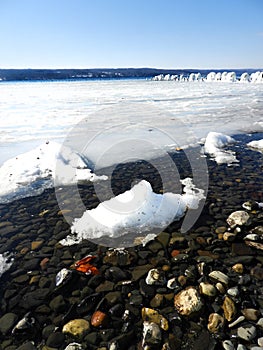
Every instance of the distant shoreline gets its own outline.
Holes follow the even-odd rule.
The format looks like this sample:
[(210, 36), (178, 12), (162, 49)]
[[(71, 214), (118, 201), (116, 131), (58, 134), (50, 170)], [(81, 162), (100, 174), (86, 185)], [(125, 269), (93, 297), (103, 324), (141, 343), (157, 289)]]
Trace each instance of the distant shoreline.
[(204, 78), (209, 72), (214, 71), (215, 73), (222, 72), (229, 72), (234, 71), (239, 78), (242, 74), (242, 73), (247, 72), (250, 74), (257, 71), (259, 69), (184, 69), (166, 69), (144, 68), (120, 68), (118, 69), (107, 68), (103, 69), (0, 69), (0, 82), (17, 81), (55, 81), (62, 80), (75, 81), (90, 80), (129, 79), (135, 79), (152, 78), (157, 75), (162, 74), (181, 75), (188, 76), (192, 73), (200, 73)]

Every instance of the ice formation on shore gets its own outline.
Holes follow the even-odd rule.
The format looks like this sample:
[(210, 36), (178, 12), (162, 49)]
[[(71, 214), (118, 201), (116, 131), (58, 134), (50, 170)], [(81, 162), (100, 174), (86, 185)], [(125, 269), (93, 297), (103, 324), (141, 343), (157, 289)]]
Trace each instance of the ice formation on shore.
[(145, 180), (140, 181), (129, 190), (107, 201), (101, 203), (94, 209), (86, 210), (80, 219), (75, 219), (71, 228), (72, 234), (63, 239), (60, 243), (64, 245), (70, 245), (79, 243), (84, 239), (97, 239), (105, 236), (113, 238), (117, 238), (127, 234), (136, 232), (140, 237), (145, 233), (154, 232), (154, 230), (161, 230), (168, 226), (170, 223), (183, 217), (187, 209), (197, 209), (200, 200), (204, 198), (203, 189), (197, 189), (189, 177), (181, 181), (184, 186), (183, 194), (166, 193), (162, 194), (158, 194), (154, 193), (150, 183)]
[(238, 79), (234, 71), (230, 72), (217, 72), (217, 73), (212, 71), (208, 73), (206, 77), (201, 75), (201, 73), (192, 73), (188, 76), (179, 75), (175, 75), (165, 74), (167, 75), (160, 74), (152, 78), (153, 81), (190, 81), (188, 82), (196, 81), (219, 82), (219, 81), (224, 82), (244, 82), (259, 83), (263, 83), (263, 71), (254, 72), (250, 76), (248, 72), (244, 72)]
[(105, 180), (106, 176), (98, 176), (91, 172), (87, 165), (81, 156), (67, 147), (61, 147), (61, 144), (54, 142), (48, 142), (28, 152), (19, 155), (6, 161), (0, 168), (0, 181), (1, 185), (0, 194), (0, 203), (7, 203), (16, 199), (27, 197), (40, 194), (46, 189), (54, 186), (54, 179), (56, 176), (56, 185), (69, 185), (81, 180), (95, 181), (100, 180)]
[(213, 157), (217, 164), (221, 164), (226, 163), (229, 165), (234, 164), (232, 163), (237, 163), (238, 161), (235, 156), (235, 153), (229, 150), (224, 149), (228, 144), (235, 143), (235, 140), (231, 137), (230, 136), (215, 132), (209, 132), (209, 133), (206, 138), (204, 146), (204, 151), (208, 154)]
[(246, 145), (252, 148), (257, 149), (263, 151), (263, 139), (255, 141), (253, 141), (250, 142)]

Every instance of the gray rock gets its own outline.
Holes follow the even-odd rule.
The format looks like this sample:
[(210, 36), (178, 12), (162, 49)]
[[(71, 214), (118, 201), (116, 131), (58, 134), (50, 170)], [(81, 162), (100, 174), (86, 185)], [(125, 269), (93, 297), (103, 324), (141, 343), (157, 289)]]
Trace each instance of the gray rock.
[(238, 344), (237, 349), (238, 350), (247, 350), (247, 348), (242, 344)]
[(234, 344), (229, 340), (226, 340), (222, 342), (222, 345), (225, 350), (235, 350)]
[(260, 318), (257, 323), (257, 327), (258, 326), (262, 328), (263, 328), (263, 318)]
[(36, 348), (31, 342), (28, 342), (24, 343), (24, 344), (17, 348), (17, 350), (36, 350)]
[(60, 332), (55, 332), (50, 334), (46, 342), (46, 345), (50, 347), (57, 348), (59, 348), (64, 344), (65, 338), (64, 334)]
[(226, 221), (228, 221), (227, 222), (231, 228), (235, 228), (237, 226), (241, 226), (245, 225), (248, 221), (250, 217), (249, 218), (249, 214), (245, 211), (241, 210), (240, 211), (236, 211), (229, 215), (229, 216)]
[(59, 295), (57, 296), (53, 299), (51, 301), (49, 305), (49, 306), (53, 311), (58, 312), (62, 312), (65, 308), (66, 304), (62, 295)]
[(1, 334), (6, 335), (14, 326), (18, 318), (16, 314), (12, 313), (7, 313), (1, 317), (0, 320), (0, 333), (3, 333)]
[(248, 324), (245, 326), (239, 327), (237, 331), (238, 336), (239, 338), (244, 340), (249, 341), (255, 338), (257, 333), (256, 332), (256, 328), (252, 325)]

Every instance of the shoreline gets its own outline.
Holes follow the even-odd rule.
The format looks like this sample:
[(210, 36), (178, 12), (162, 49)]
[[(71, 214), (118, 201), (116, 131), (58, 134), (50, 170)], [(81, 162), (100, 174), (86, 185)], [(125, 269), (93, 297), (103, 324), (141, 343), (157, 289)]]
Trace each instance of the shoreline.
[[(33, 340), (35, 349), (42, 349), (43, 344), (58, 349), (65, 349), (67, 344), (74, 341), (84, 345), (88, 343), (90, 350), (105, 346), (107, 350), (113, 341), (118, 342), (120, 349), (126, 349), (122, 342), (128, 342), (133, 350), (142, 340), (143, 319), (141, 313), (143, 307), (152, 308), (168, 320), (169, 326), (167, 330), (161, 330), (163, 344), (169, 341), (171, 349), (192, 349), (196, 343), (195, 349), (205, 349), (201, 336), (208, 345), (214, 343), (214, 347), (221, 346), (223, 341), (232, 339), (235, 344), (255, 345), (256, 339), (263, 336), (263, 330), (255, 324), (260, 318), (260, 311), (263, 306), (263, 302), (260, 297), (261, 273), (255, 274), (256, 265), (262, 270), (263, 258), (263, 251), (246, 245), (244, 237), (258, 226), (262, 226), (262, 210), (249, 211), (250, 223), (240, 230), (242, 234), (223, 239), (223, 233), (230, 232), (226, 220), (229, 215), (236, 210), (243, 210), (242, 204), (247, 201), (263, 202), (262, 153), (250, 150), (244, 145), (253, 139), (262, 138), (262, 132), (250, 135), (235, 135), (237, 142), (227, 148), (235, 152), (240, 162), (237, 166), (218, 165), (208, 157), (209, 187), (206, 202), (201, 215), (193, 227), (185, 234), (180, 233), (181, 221), (170, 224), (159, 237), (144, 246), (131, 247), (124, 250), (122, 254), (117, 251), (85, 241), (75, 246), (62, 246), (57, 243), (69, 233), (69, 227), (58, 207), (54, 190), (47, 190), (38, 197), (30, 197), (7, 204), (0, 204), (1, 219), (0, 234), (1, 239), (0, 254), (9, 251), (15, 252), (14, 261), (10, 269), (0, 278), (0, 290), (2, 302), (0, 318), (0, 340), (3, 349), (14, 350), (24, 343)], [(203, 313), (187, 317), (180, 315), (174, 310), (173, 296), (191, 285), (200, 290), (200, 281), (215, 285), (209, 277), (209, 273), (216, 270), (224, 272), (230, 279), (229, 285), (221, 292), (217, 290), (215, 296), (208, 297), (202, 293), (201, 297), (204, 302)], [(116, 168), (112, 182), (113, 193), (116, 195), (130, 188), (132, 181), (140, 176), (151, 182), (156, 193), (162, 193), (162, 185), (157, 173), (144, 161), (136, 164), (122, 164)], [(55, 286), (56, 274), (63, 268), (69, 269), (74, 263), (89, 254), (97, 256), (94, 263), (101, 273), (97, 277), (78, 273), (74, 283), (66, 283), (60, 289)], [(76, 317), (87, 320), (90, 325), (85, 334), (79, 338), (63, 333), (63, 326)], [(176, 277), (176, 289), (170, 289), (164, 284), (150, 285), (144, 282), (150, 268), (158, 268), (165, 276), (166, 280)], [(226, 297), (228, 288), (239, 288), (239, 297), (232, 297), (236, 310), (232, 320), (228, 321), (221, 307)], [(85, 204), (89, 209), (96, 207), (99, 202), (94, 193), (93, 185), (79, 185), (80, 192)], [(232, 335), (239, 326), (245, 326), (247, 321), (256, 328), (256, 337), (247, 341), (239, 337), (233, 339)], [(173, 154), (181, 179), (192, 174), (181, 150)], [(207, 326), (210, 313), (216, 313), (225, 318), (223, 327), (218, 333), (208, 332)], [(12, 328), (30, 311), (36, 322), (36, 326), (11, 334)], [(228, 325), (242, 315), (241, 309), (255, 308), (258, 313), (256, 320), (246, 319), (233, 328)], [(96, 309), (106, 314), (110, 322), (94, 326), (91, 319)], [(10, 327), (3, 333), (2, 317), (10, 313), (15, 315)], [(126, 321), (122, 319), (124, 310), (129, 310), (130, 318), (127, 322), (127, 330), (123, 330), (120, 335), (116, 330), (123, 328)], [(243, 265), (244, 272), (237, 274), (231, 269), (237, 263)], [(56, 346), (52, 342), (53, 333), (58, 333), (62, 341)], [(200, 275), (198, 269), (203, 262), (204, 272)], [(85, 300), (82, 312), (78, 306), (84, 299)], [(73, 198), (65, 196), (69, 199), (65, 204), (65, 209)], [(91, 296), (96, 293), (96, 302)], [(157, 349), (162, 348), (161, 343)]]

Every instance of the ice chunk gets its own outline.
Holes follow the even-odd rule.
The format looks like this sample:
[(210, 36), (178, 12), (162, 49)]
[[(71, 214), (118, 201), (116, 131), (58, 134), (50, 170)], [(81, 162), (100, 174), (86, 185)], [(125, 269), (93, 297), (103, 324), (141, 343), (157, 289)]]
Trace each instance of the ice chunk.
[(205, 153), (206, 153), (213, 157), (215, 161), (219, 164), (227, 163), (229, 165), (233, 163), (237, 163), (238, 161), (235, 156), (235, 153), (229, 150), (224, 149), (228, 144), (235, 143), (235, 140), (231, 137), (230, 136), (215, 132), (209, 132), (209, 133), (206, 138), (205, 144), (204, 145), (204, 149)]

